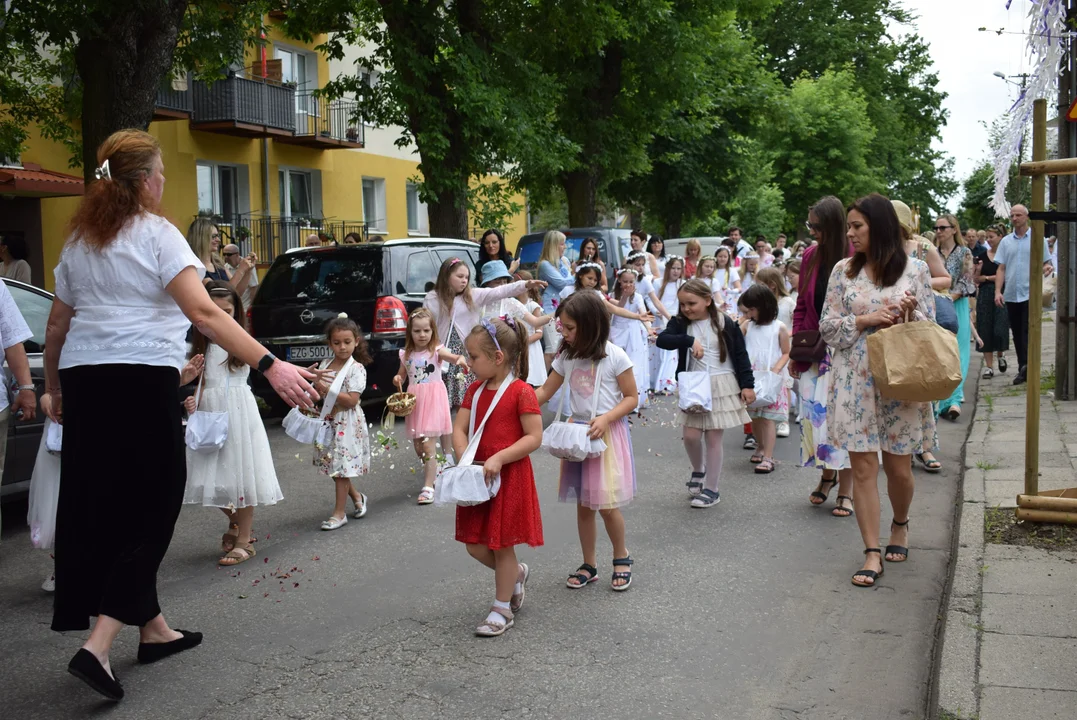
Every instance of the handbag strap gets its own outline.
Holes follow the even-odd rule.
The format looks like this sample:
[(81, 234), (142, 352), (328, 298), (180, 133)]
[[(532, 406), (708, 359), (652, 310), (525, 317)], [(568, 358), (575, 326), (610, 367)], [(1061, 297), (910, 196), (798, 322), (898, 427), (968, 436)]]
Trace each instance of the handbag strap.
[[(492, 413), (508, 386), (515, 381), (514, 375), (510, 372), (497, 390), (477, 430), (475, 428), (475, 422), (476, 412), (472, 412), (469, 419), (469, 442), (464, 452), (457, 462), (457, 466), (466, 466), (472, 463), (485, 426)], [(483, 386), (473, 397), (474, 410), (477, 410), (478, 399), (490, 381), (486, 381)]]
[[(592, 368), (594, 380), (591, 413), (590, 419), (594, 420), (597, 414), (598, 401), (599, 397), (599, 383), (601, 371), (606, 358), (601, 358), (596, 368), (594, 361), (592, 359)], [(563, 402), (558, 404), (556, 416), (554, 422), (561, 422)], [(573, 360), (573, 367), (575, 367), (575, 360)]]
[(351, 367), (355, 363), (354, 358), (350, 357), (335, 377), (323, 402), (323, 406), (319, 418), (320, 421), (324, 421), (331, 410), (335, 405), (344, 381)]
[[(204, 365), (200, 378), (198, 386), (196, 390), (196, 394), (195, 398), (196, 404), (196, 412), (199, 407), (201, 396), (204, 386), (206, 370)], [(226, 382), (225, 386), (226, 392), (229, 387), (231, 373), (230, 369), (226, 369)]]

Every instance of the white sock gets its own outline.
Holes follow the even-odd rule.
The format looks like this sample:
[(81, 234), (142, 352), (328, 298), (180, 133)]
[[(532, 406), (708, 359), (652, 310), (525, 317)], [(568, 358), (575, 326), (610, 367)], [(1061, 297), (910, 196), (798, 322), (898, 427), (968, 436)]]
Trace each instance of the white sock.
[[(492, 610), (485, 620), (488, 623), (492, 622), (500, 624), (506, 623), (505, 616)], [(511, 615), (509, 602), (501, 602), (495, 599), (493, 605), (495, 607), (505, 611), (507, 615)]]

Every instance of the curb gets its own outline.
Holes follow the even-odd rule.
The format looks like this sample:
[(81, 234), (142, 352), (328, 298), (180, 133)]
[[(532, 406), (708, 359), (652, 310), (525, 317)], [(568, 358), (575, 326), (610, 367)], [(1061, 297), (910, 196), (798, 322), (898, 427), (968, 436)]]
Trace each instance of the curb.
[(969, 375), (976, 378), (976, 401), (962, 451), (961, 494), (956, 505), (951, 550), (951, 570), (940, 606), (933, 678), (927, 717), (940, 720), (972, 720), (979, 715), (979, 658), (983, 631), (981, 622), (984, 548), (985, 472), (976, 466), (977, 455), (969, 456), (969, 443), (977, 437), (985, 437), (991, 412), (986, 403), (981, 403), (980, 388), (980, 359), (975, 368), (970, 364)]

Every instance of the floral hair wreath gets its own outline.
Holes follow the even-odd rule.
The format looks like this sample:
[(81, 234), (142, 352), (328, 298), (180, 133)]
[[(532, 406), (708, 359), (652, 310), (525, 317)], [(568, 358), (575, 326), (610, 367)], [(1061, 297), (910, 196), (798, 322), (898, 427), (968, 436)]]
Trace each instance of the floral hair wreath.
[(678, 260), (682, 262), (684, 261), (684, 257), (679, 255), (673, 254), (666, 254), (667, 265), (669, 261)]
[(641, 276), (639, 272), (633, 269), (629, 268), (623, 268), (618, 274), (618, 279), (622, 275), (627, 273), (631, 273), (635, 279)]
[(629, 254), (625, 259), (625, 263), (630, 263), (640, 259), (644, 259), (647, 257), (647, 253), (642, 251), (636, 251)]
[(700, 257), (698, 262), (701, 264), (707, 261), (712, 261), (716, 262), (716, 255), (706, 255), (701, 257)]
[(585, 262), (577, 265), (577, 271), (593, 268), (599, 271), (602, 271), (602, 266), (597, 263), (591, 262)]
[(95, 169), (94, 175), (97, 180), (111, 180), (110, 168), (108, 159), (106, 159), (101, 166)]

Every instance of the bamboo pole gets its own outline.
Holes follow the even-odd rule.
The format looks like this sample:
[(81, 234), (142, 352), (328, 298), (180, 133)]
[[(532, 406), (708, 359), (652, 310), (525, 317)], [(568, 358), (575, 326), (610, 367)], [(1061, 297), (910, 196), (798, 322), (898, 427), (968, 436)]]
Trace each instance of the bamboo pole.
[[(1028, 340), (1026, 414), (1025, 495), (1038, 495), (1040, 411), (1040, 389), (1042, 326), (1042, 278), (1044, 231), (1044, 221), (1032, 221), (1030, 264)], [(1046, 117), (1047, 101), (1041, 98), (1034, 101), (1033, 124), (1033, 161), (1042, 161), (1046, 159)], [(1032, 177), (1031, 200), (1033, 211), (1043, 211), (1045, 207), (1045, 194), (1046, 176), (1039, 174)]]
[(1053, 523), (1060, 524), (1077, 525), (1077, 513), (1072, 513), (1044, 510), (1035, 510), (1023, 508), (1016, 508), (1016, 519), (1042, 523)]
[(1018, 495), (1017, 500), (1018, 507), (1034, 510), (1045, 510), (1063, 512), (1077, 513), (1077, 498), (1053, 497), (1040, 495), (1036, 496)]
[(1077, 158), (1064, 158), (1060, 159), (1025, 162), (1020, 165), (1020, 175), (1025, 176), (1048, 175), (1068, 175), (1077, 174)]

